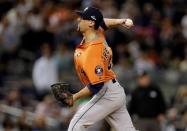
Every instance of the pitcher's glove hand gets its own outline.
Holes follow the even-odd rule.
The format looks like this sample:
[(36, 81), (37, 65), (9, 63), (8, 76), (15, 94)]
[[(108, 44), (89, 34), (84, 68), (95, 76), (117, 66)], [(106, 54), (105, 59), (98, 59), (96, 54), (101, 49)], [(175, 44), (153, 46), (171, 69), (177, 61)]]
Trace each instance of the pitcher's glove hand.
[(56, 83), (52, 85), (51, 84), (51, 89), (53, 94), (56, 99), (57, 100), (61, 102), (63, 104), (67, 106), (73, 106), (73, 95), (74, 94), (70, 93), (69, 88), (70, 90), (70, 85), (67, 83)]

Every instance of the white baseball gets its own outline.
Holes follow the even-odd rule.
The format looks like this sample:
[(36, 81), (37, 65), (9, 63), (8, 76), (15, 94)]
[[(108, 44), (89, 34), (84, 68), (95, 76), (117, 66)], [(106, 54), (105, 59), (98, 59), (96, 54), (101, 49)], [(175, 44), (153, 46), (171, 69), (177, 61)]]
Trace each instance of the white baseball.
[(133, 21), (130, 19), (126, 19), (125, 24), (126, 26), (131, 27), (133, 25)]

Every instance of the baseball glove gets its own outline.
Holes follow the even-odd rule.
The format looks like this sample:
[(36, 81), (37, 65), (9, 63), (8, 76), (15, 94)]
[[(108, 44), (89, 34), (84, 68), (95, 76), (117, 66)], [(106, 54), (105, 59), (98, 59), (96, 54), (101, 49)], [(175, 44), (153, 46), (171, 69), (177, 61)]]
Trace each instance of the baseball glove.
[(56, 100), (60, 101), (61, 103), (67, 106), (73, 106), (73, 96), (71, 92), (70, 94), (69, 88), (70, 90), (70, 85), (67, 83), (56, 83), (52, 85), (51, 84), (51, 89), (54, 96)]

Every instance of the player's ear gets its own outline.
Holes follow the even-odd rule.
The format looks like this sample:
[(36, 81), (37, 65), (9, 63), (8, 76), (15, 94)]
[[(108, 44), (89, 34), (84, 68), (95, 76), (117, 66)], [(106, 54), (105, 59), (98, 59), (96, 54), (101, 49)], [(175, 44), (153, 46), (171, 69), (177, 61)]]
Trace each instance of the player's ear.
[(89, 23), (89, 27), (94, 27), (95, 26), (95, 22), (90, 20)]

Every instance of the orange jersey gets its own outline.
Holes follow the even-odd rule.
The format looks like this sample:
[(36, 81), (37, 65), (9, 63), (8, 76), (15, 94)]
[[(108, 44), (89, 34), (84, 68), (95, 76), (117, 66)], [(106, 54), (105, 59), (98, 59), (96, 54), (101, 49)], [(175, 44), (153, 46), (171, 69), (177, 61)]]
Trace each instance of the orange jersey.
[(75, 65), (77, 73), (81, 81), (84, 85), (90, 84), (95, 84), (108, 81), (109, 80), (114, 79), (116, 76), (114, 72), (113, 72), (111, 68), (112, 66), (112, 52), (111, 48), (107, 45), (106, 46), (105, 41), (102, 37), (98, 39), (88, 43), (81, 44), (76, 48), (74, 56)]

